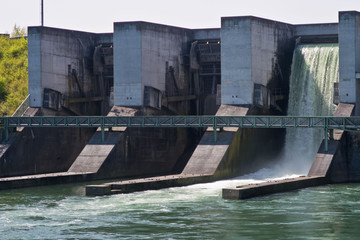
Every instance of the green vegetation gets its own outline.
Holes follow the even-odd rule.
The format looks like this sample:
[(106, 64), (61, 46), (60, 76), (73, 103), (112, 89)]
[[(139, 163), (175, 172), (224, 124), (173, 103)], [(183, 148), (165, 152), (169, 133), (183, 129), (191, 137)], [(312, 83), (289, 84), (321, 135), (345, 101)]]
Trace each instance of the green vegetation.
[(11, 115), (23, 101), (26, 97), (28, 93), (28, 56), (27, 47), (26, 30), (15, 25), (11, 37), (17, 39), (11, 39), (5, 36), (0, 36), (0, 116), (7, 115)]

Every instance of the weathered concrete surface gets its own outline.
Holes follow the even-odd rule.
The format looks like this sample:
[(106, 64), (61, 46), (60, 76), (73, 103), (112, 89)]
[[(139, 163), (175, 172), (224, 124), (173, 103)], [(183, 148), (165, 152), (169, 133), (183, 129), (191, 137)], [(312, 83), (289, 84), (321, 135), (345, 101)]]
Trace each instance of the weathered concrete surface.
[[(265, 143), (268, 135), (260, 134), (263, 141), (259, 141), (258, 136), (254, 136), (251, 131), (257, 131), (253, 129), (246, 129), (250, 131), (239, 130), (238, 128), (225, 128), (217, 133), (217, 142), (214, 141), (214, 132), (209, 129), (205, 133), (200, 141), (186, 165), (181, 173), (177, 175), (172, 175), (160, 176), (149, 178), (144, 178), (105, 184), (100, 186), (86, 186), (86, 195), (104, 195), (163, 188), (186, 185), (203, 182), (207, 182), (239, 175), (240, 174), (249, 172), (241, 172), (251, 169), (256, 161), (256, 151), (252, 150), (257, 147), (256, 143), (264, 144), (264, 149), (266, 149), (265, 145), (270, 143)], [(244, 107), (225, 105), (221, 105), (216, 115), (230, 116), (232, 115), (241, 116), (247, 115), (249, 107)], [(262, 158), (262, 166), (264, 166), (264, 162)], [(277, 146), (280, 143), (276, 142)], [(238, 146), (242, 144), (245, 146)]]
[[(313, 163), (309, 171), (308, 176), (325, 176), (330, 178), (332, 182), (343, 182), (347, 180), (347, 167), (345, 166), (346, 158), (342, 144), (345, 140), (344, 131), (338, 130), (334, 130), (333, 140), (329, 140), (328, 145), (328, 152), (325, 152), (324, 145), (324, 139), (321, 145)], [(340, 103), (337, 108), (333, 115), (337, 117), (347, 117), (351, 116), (354, 110), (354, 104), (348, 104)], [(332, 169), (330, 168), (332, 165)]]
[[(2, 156), (0, 160), (0, 177), (4, 177), (19, 176), (46, 173), (62, 172), (67, 171), (73, 162), (79, 154), (89, 139), (93, 132), (92, 129), (50, 128), (52, 129), (40, 128), (33, 128), (35, 129), (26, 128), (23, 132), (18, 135), (13, 143)], [(69, 142), (72, 142), (71, 147), (69, 147)]]
[[(286, 56), (286, 53), (292, 53), (294, 42), (292, 38), (294, 29), (292, 25), (260, 18), (245, 16), (247, 17), (225, 17), (221, 19), (221, 104), (232, 104), (236, 105), (245, 104), (253, 104), (253, 89), (254, 83), (259, 84), (271, 88), (279, 88), (289, 84), (286, 82), (289, 65), (291, 61), (291, 57)], [(282, 71), (284, 78), (273, 79), (277, 71)]]
[[(222, 131), (218, 132), (217, 141), (214, 140), (214, 133), (209, 129), (203, 136), (187, 164), (181, 174), (168, 176), (160, 176), (152, 178), (139, 179), (106, 184), (103, 186), (86, 186), (86, 195), (93, 195), (112, 194), (136, 191), (152, 189), (156, 189), (189, 184), (193, 184), (198, 182), (209, 181), (214, 178), (214, 174), (219, 167), (222, 161), (226, 161), (228, 149), (238, 129), (239, 128), (226, 128)], [(249, 108), (235, 106), (221, 105), (216, 115), (229, 116), (234, 115), (239, 116), (243, 116), (247, 114)], [(108, 190), (110, 185), (111, 192)]]
[(86, 186), (86, 195), (91, 196), (98, 196), (115, 194), (137, 192), (135, 191), (153, 190), (171, 187), (191, 185), (191, 184), (200, 183), (211, 181), (212, 177), (211, 175), (192, 174), (188, 175), (184, 174), (179, 174), (177, 175), (172, 175), (162, 176), (147, 178), (138, 179), (116, 182), (108, 183), (101, 185), (90, 185)]
[[(93, 135), (89, 142), (81, 152), (67, 172), (88, 172), (97, 173), (110, 154), (115, 148), (116, 144), (118, 144), (120, 140), (122, 133), (127, 128), (123, 128), (122, 131), (110, 132), (108, 130), (105, 134), (104, 142), (102, 142), (101, 131), (99, 130)], [(134, 116), (138, 110), (136, 109), (114, 106), (107, 116)]]
[[(214, 141), (214, 135), (213, 130), (208, 129), (203, 136), (194, 152), (182, 173), (183, 174), (215, 174), (215, 172), (218, 168), (226, 153), (235, 135), (239, 128), (225, 128), (221, 131), (217, 132), (217, 142)], [(245, 116), (250, 108), (225, 105), (221, 105), (216, 115), (219, 116)]]
[[(114, 104), (120, 106), (142, 106), (144, 98), (144, 86), (150, 86), (161, 91), (165, 91), (166, 69), (166, 65), (174, 67), (177, 77), (177, 83), (185, 83), (185, 77), (187, 76), (184, 72), (181, 56), (184, 47), (190, 39), (191, 35), (191, 30), (187, 29), (145, 22), (123, 22), (119, 23), (114, 23)], [(185, 88), (184, 84), (181, 88)]]
[[(328, 152), (325, 152), (324, 141), (322, 143), (310, 170), (306, 177), (302, 177), (277, 181), (273, 181), (257, 184), (253, 184), (232, 188), (223, 189), (222, 193), (223, 199), (245, 199), (260, 196), (310, 187), (321, 185), (333, 182), (342, 182), (348, 180), (346, 162), (346, 158), (343, 153), (344, 147), (342, 146), (343, 138), (343, 131), (337, 130), (334, 133), (334, 140), (330, 140), (328, 144)], [(334, 116), (351, 116), (354, 109), (354, 105), (340, 103), (335, 111)]]
[(338, 23), (327, 23), (325, 24), (304, 24), (294, 25), (295, 29), (295, 36), (316, 36), (321, 37), (321, 35), (337, 35), (338, 33)]
[(72, 165), (67, 172), (91, 172), (96, 173), (110, 154), (114, 149), (116, 144), (120, 141), (120, 134), (122, 133), (116, 132), (106, 132), (104, 142), (101, 142), (101, 132), (97, 131), (93, 136), (89, 142), (85, 147)]
[[(68, 66), (76, 70), (79, 78), (79, 82), (86, 97), (91, 97), (94, 91), (98, 86), (96, 82), (89, 62), (92, 61), (94, 47), (99, 44), (104, 43), (112, 43), (112, 34), (98, 34), (45, 27), (29, 27), (28, 30), (29, 76), (29, 81), (30, 107), (42, 107), (43, 99), (43, 92), (44, 88), (50, 88), (59, 92), (69, 97), (79, 97), (80, 93), (79, 89), (75, 81), (69, 81), (68, 74)], [(89, 106), (83, 109), (89, 111)]]
[[(2, 159), (5, 154), (13, 143), (15, 142), (16, 138), (24, 129), (23, 127), (18, 127), (20, 128), (17, 128), (15, 133), (11, 134), (10, 134), (8, 142), (4, 142), (0, 144), (0, 159)], [(28, 108), (23, 115), (24, 116), (34, 116), (38, 113), (39, 109), (37, 108)]]
[(83, 172), (75, 173), (77, 172), (68, 173), (70, 172), (58, 172), (60, 173), (39, 174), (35, 175), (23, 176), (3, 178), (0, 178), (0, 190), (1, 190), (30, 187), (49, 185), (60, 184), (88, 181), (93, 180), (93, 173)]
[(324, 144), (322, 143), (317, 154), (308, 174), (308, 176), (312, 177), (313, 176), (323, 176), (323, 177), (327, 176), (329, 170), (335, 154), (339, 147), (339, 142), (337, 141), (331, 141), (331, 139), (328, 143), (328, 152), (325, 152)]
[(360, 87), (360, 82), (356, 78), (356, 73), (360, 71), (360, 35), (358, 30), (360, 26), (360, 13), (355, 11), (348, 11), (346, 12), (339, 12), (339, 81), (339, 86), (340, 102), (349, 103), (356, 103), (355, 115), (360, 115), (360, 95), (359, 91)]
[(235, 188), (227, 188), (222, 190), (222, 197), (225, 199), (230, 199), (235, 200), (246, 199), (271, 194), (284, 192), (291, 191), (303, 188), (317, 186), (322, 185), (327, 183), (326, 177), (299, 177), (297, 178), (289, 179), (263, 183), (247, 185), (243, 186), (239, 186)]
[[(66, 172), (92, 135), (94, 130), (89, 128), (17, 128), (18, 132), (11, 133), (10, 138), (8, 142), (0, 145), (1, 152), (0, 161), (0, 177), (4, 177), (19, 176), (37, 174), (60, 172)], [(43, 111), (37, 108), (28, 108), (24, 115), (29, 116), (42, 115)], [(70, 149), (69, 147), (69, 142), (72, 142)]]
[[(170, 174), (175, 172), (178, 159), (182, 156), (189, 145), (191, 134), (191, 129), (161, 128), (112, 128), (105, 132), (105, 142), (101, 141), (101, 132), (96, 132), (73, 164), (67, 172), (91, 172), (96, 173), (96, 178), (100, 179), (124, 177), (147, 176), (151, 176), (159, 174)], [(159, 111), (154, 111), (124, 107), (114, 106), (108, 116), (130, 116), (146, 114), (159, 114)]]

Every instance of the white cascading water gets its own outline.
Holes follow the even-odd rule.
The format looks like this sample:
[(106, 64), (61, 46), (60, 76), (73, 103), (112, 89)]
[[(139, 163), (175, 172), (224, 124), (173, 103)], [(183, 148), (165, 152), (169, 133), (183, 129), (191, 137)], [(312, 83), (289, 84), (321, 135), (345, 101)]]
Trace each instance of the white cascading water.
[[(318, 44), (316, 45), (298, 45), (294, 51), (291, 70), (289, 99), (288, 106), (288, 116), (332, 116), (336, 106), (333, 103), (334, 82), (338, 82), (338, 69), (339, 49), (337, 44)], [(307, 175), (323, 137), (323, 131), (318, 129), (287, 129), (284, 151), (279, 168), (288, 174), (292, 174)]]

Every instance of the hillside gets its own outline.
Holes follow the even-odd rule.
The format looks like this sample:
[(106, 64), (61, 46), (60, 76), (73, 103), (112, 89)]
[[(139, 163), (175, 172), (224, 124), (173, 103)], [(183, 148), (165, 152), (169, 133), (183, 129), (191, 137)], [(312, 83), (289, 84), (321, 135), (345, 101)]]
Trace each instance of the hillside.
[(26, 97), (28, 93), (28, 63), (27, 40), (26, 38), (22, 37), (12, 39), (6, 36), (0, 36), (0, 112), (1, 116), (6, 115), (11, 115), (23, 101)]

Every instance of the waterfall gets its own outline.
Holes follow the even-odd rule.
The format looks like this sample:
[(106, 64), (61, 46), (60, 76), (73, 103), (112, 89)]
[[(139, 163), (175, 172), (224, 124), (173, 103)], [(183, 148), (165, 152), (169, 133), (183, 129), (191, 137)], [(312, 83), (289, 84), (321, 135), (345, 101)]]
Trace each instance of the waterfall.
[[(294, 51), (291, 70), (290, 85), (288, 108), (288, 116), (331, 116), (336, 108), (333, 102), (333, 92), (334, 82), (338, 82), (338, 69), (339, 49), (337, 44), (319, 44), (315, 45), (298, 45)], [(282, 169), (294, 174), (307, 175), (323, 137), (323, 131), (318, 129), (287, 129), (284, 150), (281, 165)]]

